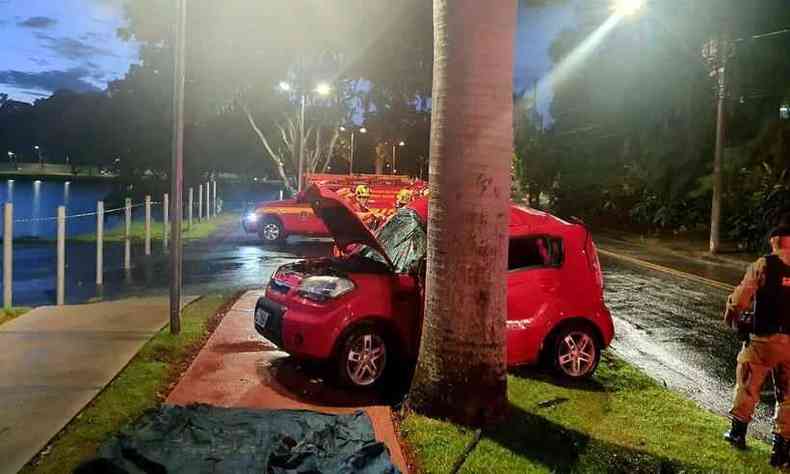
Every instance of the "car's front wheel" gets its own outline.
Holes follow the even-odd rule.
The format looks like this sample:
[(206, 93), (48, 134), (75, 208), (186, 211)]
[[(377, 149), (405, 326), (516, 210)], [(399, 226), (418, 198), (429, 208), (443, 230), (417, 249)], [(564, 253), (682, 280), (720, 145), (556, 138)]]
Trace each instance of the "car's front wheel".
[(361, 388), (371, 387), (377, 385), (383, 380), (387, 368), (389, 347), (383, 332), (374, 325), (365, 324), (352, 329), (345, 338), (337, 355), (337, 363), (340, 380), (344, 385)]
[(285, 239), (285, 233), (281, 223), (277, 219), (271, 218), (264, 218), (260, 224), (259, 231), (259, 235), (264, 244), (271, 244), (278, 243)]
[(600, 360), (601, 348), (595, 333), (587, 324), (571, 324), (562, 328), (555, 334), (551, 348), (551, 352), (553, 367), (561, 376), (571, 379), (577, 380), (589, 378), (594, 372)]

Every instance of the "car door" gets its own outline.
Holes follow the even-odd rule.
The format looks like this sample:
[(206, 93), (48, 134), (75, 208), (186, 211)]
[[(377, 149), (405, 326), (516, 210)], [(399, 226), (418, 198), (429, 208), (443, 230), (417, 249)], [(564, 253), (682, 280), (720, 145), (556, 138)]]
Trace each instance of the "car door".
[(512, 237), (509, 242), (508, 277), (508, 292), (507, 296), (508, 316), (507, 330), (508, 348), (508, 364), (513, 365), (533, 362), (537, 356), (540, 343), (541, 326), (547, 325), (553, 317), (554, 301), (559, 294), (560, 274), (563, 259), (562, 242), (559, 238), (543, 235)]

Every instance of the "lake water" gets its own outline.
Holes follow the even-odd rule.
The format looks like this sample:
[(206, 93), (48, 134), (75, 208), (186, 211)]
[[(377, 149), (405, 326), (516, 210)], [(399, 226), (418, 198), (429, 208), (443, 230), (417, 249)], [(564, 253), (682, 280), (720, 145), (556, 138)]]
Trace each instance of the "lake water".
[[(84, 181), (64, 181), (26, 180), (0, 180), (0, 203), (10, 202), (14, 204), (14, 238), (26, 237), (55, 238), (57, 229), (56, 217), (58, 206), (65, 206), (67, 217), (96, 212), (97, 202), (102, 200), (112, 192), (116, 184), (108, 182)], [(89, 216), (71, 217), (67, 218), (67, 235), (72, 236), (96, 232), (96, 215)], [(123, 212), (106, 213), (105, 227), (110, 228), (122, 224)], [(140, 216), (144, 211), (140, 208), (135, 208), (135, 215)], [(2, 229), (2, 219), (0, 219), (0, 229)]]

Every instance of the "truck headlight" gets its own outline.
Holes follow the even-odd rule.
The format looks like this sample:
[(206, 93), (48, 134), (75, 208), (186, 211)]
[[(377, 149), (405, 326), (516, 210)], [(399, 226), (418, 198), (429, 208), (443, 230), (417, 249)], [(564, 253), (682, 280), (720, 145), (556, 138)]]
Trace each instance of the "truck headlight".
[(328, 300), (337, 298), (353, 290), (355, 286), (353, 282), (347, 279), (333, 276), (314, 276), (303, 279), (298, 289), (298, 294), (307, 299), (318, 302), (324, 302)]

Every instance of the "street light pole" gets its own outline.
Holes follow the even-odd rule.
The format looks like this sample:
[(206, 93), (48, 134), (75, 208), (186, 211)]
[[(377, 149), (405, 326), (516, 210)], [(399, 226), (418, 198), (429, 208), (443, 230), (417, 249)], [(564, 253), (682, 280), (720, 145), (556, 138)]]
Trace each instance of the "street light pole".
[(727, 75), (727, 67), (729, 59), (735, 55), (735, 43), (726, 39), (723, 34), (719, 39), (710, 40), (703, 48), (703, 55), (710, 65), (712, 70), (711, 74), (716, 77), (717, 116), (716, 137), (716, 142), (713, 171), (710, 235), (709, 250), (713, 255), (720, 251), (720, 229), (722, 209), (722, 190), (723, 186), (722, 173), (722, 163), (726, 133), (726, 119)]
[(300, 114), (298, 131), (299, 135), (298, 169), (297, 182), (297, 189), (300, 193), (303, 187), (304, 149), (304, 129), (305, 117), (306, 93), (303, 89), (301, 96)]
[(351, 135), (351, 149), (350, 156), (349, 171), (349, 175), (353, 175), (353, 165), (354, 161), (355, 145), (355, 131), (352, 130)]
[(170, 334), (179, 334), (181, 330), (181, 317), (183, 256), (182, 237), (183, 205), (183, 157), (185, 61), (186, 22), (186, 0), (177, 0), (177, 22), (175, 46), (175, 63), (173, 113), (173, 125), (174, 131), (172, 140), (171, 205), (170, 216), (172, 220), (172, 244), (170, 252)]

